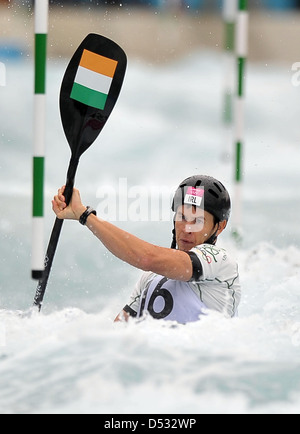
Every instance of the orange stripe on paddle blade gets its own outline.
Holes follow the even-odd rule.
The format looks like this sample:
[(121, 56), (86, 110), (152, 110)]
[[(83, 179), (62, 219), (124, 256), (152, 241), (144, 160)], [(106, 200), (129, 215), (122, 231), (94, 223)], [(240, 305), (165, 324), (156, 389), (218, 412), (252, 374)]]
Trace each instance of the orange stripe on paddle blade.
[(80, 66), (101, 74), (105, 75), (112, 78), (114, 77), (115, 72), (118, 62), (112, 59), (99, 55), (87, 50), (84, 50), (80, 63)]

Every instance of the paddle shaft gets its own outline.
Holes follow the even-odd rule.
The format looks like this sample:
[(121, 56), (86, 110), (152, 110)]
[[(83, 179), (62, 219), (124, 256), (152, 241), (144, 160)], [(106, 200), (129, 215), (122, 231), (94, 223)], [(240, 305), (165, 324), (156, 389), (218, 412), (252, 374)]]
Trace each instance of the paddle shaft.
[[(47, 251), (45, 258), (45, 267), (44, 271), (43, 276), (39, 281), (36, 291), (34, 302), (34, 306), (38, 307), (39, 311), (41, 310), (42, 304), (44, 297), (52, 266), (61, 231), (63, 224), (63, 220), (56, 218), (48, 246)], [(79, 159), (72, 157), (70, 161), (67, 177), (66, 186), (64, 194), (66, 201), (67, 206), (70, 203), (72, 196), (74, 185), (75, 177), (77, 169), (79, 163)]]

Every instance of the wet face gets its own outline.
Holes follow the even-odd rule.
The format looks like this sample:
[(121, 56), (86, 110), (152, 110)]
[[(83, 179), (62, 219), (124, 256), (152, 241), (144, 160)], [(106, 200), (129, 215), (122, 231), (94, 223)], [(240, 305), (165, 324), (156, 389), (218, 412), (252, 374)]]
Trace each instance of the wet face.
[(175, 218), (176, 237), (178, 249), (187, 252), (197, 246), (206, 242), (218, 229), (217, 236), (223, 231), (226, 226), (226, 221), (216, 224), (215, 223), (213, 215), (196, 207), (188, 205), (179, 206)]

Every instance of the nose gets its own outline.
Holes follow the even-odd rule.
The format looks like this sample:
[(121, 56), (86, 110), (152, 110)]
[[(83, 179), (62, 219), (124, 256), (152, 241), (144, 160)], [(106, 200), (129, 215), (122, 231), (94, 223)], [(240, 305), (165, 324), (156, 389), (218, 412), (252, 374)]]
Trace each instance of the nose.
[(193, 229), (191, 224), (186, 224), (185, 227), (185, 231), (186, 233), (190, 233), (194, 230)]

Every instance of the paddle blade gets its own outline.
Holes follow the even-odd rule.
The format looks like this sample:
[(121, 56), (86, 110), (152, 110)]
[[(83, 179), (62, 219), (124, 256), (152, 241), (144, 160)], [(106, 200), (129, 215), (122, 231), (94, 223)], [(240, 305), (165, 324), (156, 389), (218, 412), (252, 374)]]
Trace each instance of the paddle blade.
[(89, 34), (79, 47), (68, 65), (62, 84), (60, 96), (60, 109), (62, 122), (65, 134), (74, 157), (79, 158), (88, 149), (98, 136), (106, 123), (116, 103), (122, 87), (127, 65), (127, 57), (123, 50), (114, 42), (102, 36), (95, 34)]

